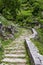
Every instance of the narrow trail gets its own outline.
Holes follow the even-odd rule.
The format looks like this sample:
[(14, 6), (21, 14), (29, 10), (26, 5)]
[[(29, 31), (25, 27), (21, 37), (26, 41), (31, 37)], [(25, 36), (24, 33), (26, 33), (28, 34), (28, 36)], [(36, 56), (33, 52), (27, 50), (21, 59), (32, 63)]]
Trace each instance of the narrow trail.
[(28, 37), (29, 38), (31, 32), (27, 30), (24, 30), (24, 32), (20, 37), (15, 39), (11, 44), (4, 48), (4, 59), (2, 59), (2, 64), (0, 65), (29, 65), (27, 62), (26, 56), (26, 52), (24, 43), (24, 39)]

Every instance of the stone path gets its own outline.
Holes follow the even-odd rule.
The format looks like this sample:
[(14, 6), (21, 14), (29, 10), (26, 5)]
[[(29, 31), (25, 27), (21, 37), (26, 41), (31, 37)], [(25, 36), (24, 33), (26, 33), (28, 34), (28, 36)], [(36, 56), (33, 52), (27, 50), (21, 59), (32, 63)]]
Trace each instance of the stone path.
[(26, 33), (23, 34), (18, 38), (14, 40), (11, 44), (4, 48), (4, 59), (2, 59), (2, 64), (0, 65), (28, 65), (27, 62), (26, 56), (26, 52), (24, 43), (24, 39), (29, 36), (28, 31), (23, 31)]

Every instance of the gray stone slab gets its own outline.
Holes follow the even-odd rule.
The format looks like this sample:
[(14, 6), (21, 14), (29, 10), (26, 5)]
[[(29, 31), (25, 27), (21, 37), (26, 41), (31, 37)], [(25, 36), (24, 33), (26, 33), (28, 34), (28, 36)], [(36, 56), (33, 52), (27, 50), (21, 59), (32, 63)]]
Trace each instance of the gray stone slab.
[(34, 64), (37, 65), (41, 65), (41, 63), (39, 59), (38, 58), (34, 58)]
[(5, 57), (7, 57), (10, 58), (8, 57), (15, 58), (25, 58), (25, 54), (5, 54)]
[(26, 59), (19, 59), (21, 58), (16, 59), (12, 58), (13, 59), (9, 58), (5, 58), (1, 61), (3, 62), (7, 63), (5, 62), (12, 63), (26, 63)]
[(42, 62), (43, 60), (43, 56), (41, 56), (39, 57)]

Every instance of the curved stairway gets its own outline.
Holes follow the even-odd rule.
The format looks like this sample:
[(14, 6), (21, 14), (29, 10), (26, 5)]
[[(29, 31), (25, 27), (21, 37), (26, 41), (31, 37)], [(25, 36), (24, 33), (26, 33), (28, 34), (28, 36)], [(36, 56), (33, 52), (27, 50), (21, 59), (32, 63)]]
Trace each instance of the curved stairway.
[[(29, 60), (27, 59), (27, 57), (29, 58), (28, 55), (26, 55), (26, 49), (25, 49), (24, 39), (26, 39), (29, 40), (30, 38), (34, 38), (37, 35), (37, 32), (34, 29), (32, 29), (33, 30), (33, 34), (32, 35), (28, 35), (28, 33), (27, 32), (21, 36), (19, 38), (15, 39), (15, 41), (11, 43), (10, 45), (7, 46), (7, 48), (4, 48), (4, 59), (2, 60), (2, 64), (1, 65), (31, 65), (29, 64)], [(27, 62), (28, 61), (28, 62)]]
[[(30, 35), (26, 32), (27, 33), (22, 34), (19, 38), (15, 39), (11, 44), (4, 48), (4, 59), (2, 59), (2, 61), (1, 65), (29, 65), (29, 60), (27, 59), (28, 55), (27, 55), (25, 47), (24, 40), (26, 36), (28, 36)], [(29, 35), (27, 35), (27, 34), (28, 34)]]

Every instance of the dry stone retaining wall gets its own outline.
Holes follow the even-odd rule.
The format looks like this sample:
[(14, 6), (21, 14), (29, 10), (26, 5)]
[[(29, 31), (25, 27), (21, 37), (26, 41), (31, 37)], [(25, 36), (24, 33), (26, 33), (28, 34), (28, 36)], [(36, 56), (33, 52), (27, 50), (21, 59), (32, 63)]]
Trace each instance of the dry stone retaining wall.
[(30, 58), (31, 62), (32, 65), (43, 65), (43, 56), (39, 54), (39, 51), (35, 45), (31, 42), (30, 38), (34, 38), (37, 34), (37, 31), (36, 33), (35, 29), (32, 28), (33, 33), (29, 38), (29, 40), (27, 37), (26, 42), (26, 44)]

